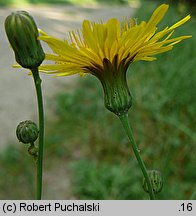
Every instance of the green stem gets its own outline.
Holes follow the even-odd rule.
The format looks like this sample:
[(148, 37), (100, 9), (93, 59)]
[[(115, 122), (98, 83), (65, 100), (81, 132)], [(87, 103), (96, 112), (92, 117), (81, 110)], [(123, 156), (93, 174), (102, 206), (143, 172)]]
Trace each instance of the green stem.
[(38, 106), (39, 118), (39, 141), (38, 152), (37, 171), (37, 181), (36, 198), (37, 200), (41, 200), (42, 196), (42, 183), (43, 157), (43, 153), (44, 135), (44, 116), (43, 101), (42, 97), (41, 80), (39, 74), (38, 68), (33, 68), (32, 71), (33, 76), (36, 89)]
[(151, 183), (148, 175), (147, 170), (143, 161), (140, 155), (140, 151), (137, 146), (131, 129), (128, 119), (128, 113), (119, 116), (119, 117), (126, 132), (128, 136), (132, 146), (132, 148), (137, 159), (139, 165), (146, 180), (148, 186), (149, 194), (151, 200), (155, 200), (155, 197)]

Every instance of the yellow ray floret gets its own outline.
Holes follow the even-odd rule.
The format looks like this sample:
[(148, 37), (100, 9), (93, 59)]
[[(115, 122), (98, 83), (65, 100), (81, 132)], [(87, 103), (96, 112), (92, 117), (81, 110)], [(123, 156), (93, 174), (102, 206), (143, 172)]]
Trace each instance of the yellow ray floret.
[(120, 65), (122, 61), (127, 65), (132, 62), (141, 60), (152, 61), (156, 59), (154, 55), (168, 51), (172, 49), (174, 44), (178, 43), (183, 40), (192, 37), (190, 36), (182, 36), (174, 38), (171, 38), (176, 28), (182, 25), (190, 19), (190, 14), (170, 27), (167, 27), (157, 33), (157, 26), (164, 16), (167, 11), (169, 6), (165, 4), (161, 4), (154, 12), (148, 22), (143, 21), (140, 23), (133, 19), (125, 19), (121, 25), (120, 21), (114, 18), (110, 19), (105, 23), (97, 23), (84, 20), (81, 31), (73, 31), (69, 33), (70, 37), (70, 42), (58, 39), (48, 35), (44, 32), (40, 31), (41, 35), (39, 39), (47, 43), (55, 54), (47, 54), (45, 59), (54, 61), (54, 64), (40, 66), (40, 70), (49, 73), (56, 73), (56, 75), (64, 76), (79, 73), (79, 74), (92, 73), (91, 69), (98, 69), (99, 73), (104, 66), (103, 63), (105, 58), (113, 64)]

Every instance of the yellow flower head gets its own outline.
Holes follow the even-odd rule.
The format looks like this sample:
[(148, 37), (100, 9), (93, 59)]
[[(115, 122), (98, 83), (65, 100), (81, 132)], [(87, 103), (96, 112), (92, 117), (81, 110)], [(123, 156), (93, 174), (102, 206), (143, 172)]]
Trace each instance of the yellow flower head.
[(185, 23), (190, 19), (190, 14), (170, 27), (167, 27), (157, 33), (157, 26), (164, 16), (167, 11), (169, 6), (165, 4), (161, 4), (154, 12), (148, 22), (142, 21), (141, 23), (137, 23), (134, 19), (125, 19), (121, 25), (120, 21), (114, 18), (110, 19), (105, 23), (97, 23), (84, 20), (81, 31), (70, 32), (70, 43), (66, 40), (61, 40), (47, 35), (45, 32), (41, 31), (41, 35), (39, 38), (48, 44), (55, 54), (46, 54), (46, 60), (50, 60), (54, 61), (54, 64), (40, 66), (40, 70), (44, 71), (47, 73), (53, 73), (59, 76), (65, 76), (75, 74), (79, 74), (84, 75), (89, 73), (95, 75), (102, 83), (105, 95), (105, 104), (108, 109), (117, 114), (121, 114), (123, 112), (127, 112), (131, 105), (131, 99), (128, 87), (126, 81), (126, 72), (130, 63), (139, 60), (152, 61), (156, 59), (154, 55), (168, 51), (172, 49), (174, 45), (187, 38), (192, 36), (182, 36), (174, 38), (171, 38), (175, 29)]
[(55, 54), (46, 54), (46, 60), (52, 60), (56, 64), (52, 65), (43, 66), (40, 68), (50, 73), (50, 71), (59, 75), (64, 76), (78, 73), (82, 74), (89, 73), (94, 73), (98, 69), (97, 73), (104, 68), (104, 59), (106, 59), (112, 63), (119, 65), (123, 62), (128, 65), (131, 62), (140, 60), (151, 61), (155, 60), (154, 55), (168, 51), (172, 49), (174, 44), (178, 43), (183, 40), (192, 36), (183, 36), (170, 39), (175, 29), (185, 23), (190, 19), (190, 14), (170, 27), (167, 27), (161, 31), (157, 32), (157, 25), (163, 18), (168, 9), (168, 5), (162, 3), (154, 12), (148, 22), (143, 21), (139, 24), (132, 19), (126, 19), (121, 25), (119, 20), (113, 18), (107, 21), (107, 23), (101, 23), (89, 22), (88, 20), (84, 20), (82, 27), (82, 31), (70, 32), (70, 37), (71, 43), (65, 40), (60, 40), (48, 35), (41, 30), (42, 36), (38, 37), (47, 43), (51, 48)]

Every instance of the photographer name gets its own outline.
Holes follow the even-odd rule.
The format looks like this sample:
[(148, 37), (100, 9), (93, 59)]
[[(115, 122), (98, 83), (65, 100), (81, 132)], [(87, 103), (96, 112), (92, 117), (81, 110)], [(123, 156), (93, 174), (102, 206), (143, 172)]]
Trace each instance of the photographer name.
[(58, 212), (98, 212), (100, 209), (99, 203), (89, 203), (91, 204), (84, 202), (86, 203), (78, 204), (74, 203), (64, 204), (57, 202), (53, 203), (41, 204), (31, 203), (33, 204), (28, 204), (24, 202), (20, 202), (18, 211), (23, 212), (49, 212), (53, 211)]

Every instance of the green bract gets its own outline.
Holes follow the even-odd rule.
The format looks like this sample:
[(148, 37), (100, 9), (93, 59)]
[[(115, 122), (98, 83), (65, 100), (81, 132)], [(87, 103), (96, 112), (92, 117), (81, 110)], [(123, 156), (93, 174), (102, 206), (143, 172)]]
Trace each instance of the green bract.
[(45, 57), (45, 55), (41, 46), (40, 41), (36, 38), (40, 35), (38, 35), (38, 30), (34, 20), (27, 12), (23, 11), (16, 11), (18, 12), (14, 12), (6, 18), (5, 23), (5, 28), (8, 39), (15, 53), (15, 58), (16, 60), (22, 67), (32, 69), (37, 67), (41, 64)]

